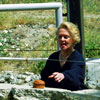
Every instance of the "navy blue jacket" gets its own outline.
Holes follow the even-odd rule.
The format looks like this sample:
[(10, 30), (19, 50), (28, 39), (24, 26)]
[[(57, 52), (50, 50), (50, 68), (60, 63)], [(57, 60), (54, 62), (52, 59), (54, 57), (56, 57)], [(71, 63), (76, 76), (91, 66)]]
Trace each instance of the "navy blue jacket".
[[(81, 90), (85, 88), (86, 88), (84, 84), (85, 72), (85, 62), (82, 56), (79, 52), (75, 50), (69, 57), (63, 67), (61, 67), (59, 60), (59, 54), (61, 51), (56, 52), (51, 55), (50, 56), (48, 59), (44, 68), (41, 72), (41, 79), (45, 81), (46, 85), (46, 87), (61, 88), (70, 90), (74, 91), (75, 90)], [(54, 72), (60, 72), (64, 74), (65, 78), (60, 82), (59, 83), (54, 80), (54, 78), (49, 78), (47, 77), (53, 73)]]

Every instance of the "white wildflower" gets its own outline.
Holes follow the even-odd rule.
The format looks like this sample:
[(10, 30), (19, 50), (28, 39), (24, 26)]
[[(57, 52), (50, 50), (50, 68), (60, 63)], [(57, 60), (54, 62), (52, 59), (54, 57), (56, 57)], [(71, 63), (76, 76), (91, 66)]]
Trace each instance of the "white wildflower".
[(8, 39), (4, 38), (4, 42), (8, 41), (6, 40)]
[(3, 45), (0, 41), (0, 46), (4, 46)]
[(50, 39), (51, 42), (53, 39)]
[(17, 37), (17, 40), (19, 40), (19, 37)]
[(6, 30), (2, 31), (5, 33), (8, 33), (8, 31)]
[(28, 46), (27, 42), (26, 44), (25, 42), (25, 46)]
[(9, 50), (5, 49), (3, 50), (6, 52)]
[(20, 50), (18, 47), (16, 50)]
[(21, 25), (18, 26), (21, 27)]
[(15, 48), (15, 45), (14, 45), (12, 46), (11, 47), (11, 48)]
[(12, 33), (12, 30), (9, 30), (10, 33)]
[(33, 47), (30, 48), (33, 49)]
[(13, 56), (13, 53), (9, 53), (10, 56)]

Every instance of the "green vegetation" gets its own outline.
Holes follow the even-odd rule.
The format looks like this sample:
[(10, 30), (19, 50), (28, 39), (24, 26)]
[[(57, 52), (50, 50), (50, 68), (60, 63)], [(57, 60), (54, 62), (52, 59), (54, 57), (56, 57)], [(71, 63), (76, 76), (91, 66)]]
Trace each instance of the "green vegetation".
[[(0, 12), (0, 30), (14, 28), (16, 28), (16, 25), (22, 24), (26, 25), (24, 24), (28, 25), (26, 24), (36, 24), (40, 23), (49, 24), (47, 23), (51, 24), (55, 24), (55, 20), (51, 17), (47, 15), (47, 17), (38, 17), (41, 16), (45, 15), (46, 12), (48, 13), (48, 11), (45, 11), (40, 10), (38, 11), (23, 11), (21, 14), (20, 11), (14, 12)], [(49, 14), (49, 15), (53, 14), (54, 16), (54, 11), (51, 11)]]
[(84, 0), (84, 26), (85, 40), (85, 47), (86, 51), (85, 55), (86, 54), (85, 56), (88, 58), (100, 58), (100, 27), (99, 29), (100, 21), (100, 10), (99, 5), (100, 7), (100, 1), (98, 0), (91, 0), (93, 1), (89, 0)]
[[(53, 35), (55, 29), (49, 28), (51, 29), (48, 29), (52, 34), (49, 34), (49, 38), (45, 36), (41, 37), (41, 43), (36, 48), (32, 49), (31, 48), (30, 46), (26, 47), (24, 42), (19, 42), (21, 41), (16, 39), (19, 37), (19, 38), (23, 38), (25, 37), (24, 34), (13, 34), (8, 30), (11, 29), (16, 29), (17, 25), (29, 25), (27, 26), (34, 25), (38, 25), (42, 26), (46, 25), (47, 26), (50, 24), (55, 24), (55, 20), (54, 13), (55, 13), (53, 10), (49, 11), (49, 15), (48, 16), (48, 11), (44, 11), (41, 10), (37, 11), (26, 11), (8, 12), (0, 12), (0, 30), (3, 32), (0, 32), (0, 57), (41, 57), (47, 57), (57, 48), (56, 37), (54, 33)], [(85, 45), (86, 53), (85, 57), (88, 58), (99, 58), (100, 56), (100, 27), (99, 29), (100, 21), (100, 10), (99, 5), (100, 7), (100, 1), (98, 0), (84, 0), (84, 25), (85, 41)], [(11, 70), (23, 72), (23, 70), (26, 71), (30, 71), (35, 73), (39, 73), (44, 66), (45, 65), (45, 61), (35, 61), (31, 62), (23, 61), (0, 61), (0, 70)], [(33, 3), (48, 2), (59, 1), (63, 1), (61, 0), (0, 0), (0, 4), (4, 4), (27, 3)], [(66, 12), (66, 8), (64, 6), (63, 11), (64, 12)], [(7, 33), (1, 30), (9, 31)], [(68, 19), (64, 17), (63, 21), (64, 20)], [(26, 49), (28, 48), (27, 52), (23, 50), (27, 50)], [(36, 50), (38, 51), (34, 51), (34, 49)], [(24, 48), (24, 49), (22, 48), (23, 46)], [(48, 51), (45, 51), (46, 49)], [(43, 49), (44, 51), (42, 51)], [(20, 51), (21, 50), (23, 51)], [(52, 51), (49, 51), (50, 50)]]
[(91, 58), (99, 58), (100, 56), (100, 27), (99, 29), (100, 22), (100, 18), (88, 18), (90, 19), (85, 19), (85, 43), (86, 53), (86, 57)]
[(100, 4), (100, 0), (83, 0), (84, 5), (84, 9), (85, 13), (90, 14), (94, 14), (97, 15), (95, 14), (100, 14), (100, 7), (99, 9)]
[(3, 4), (11, 4), (24, 3), (37, 3), (50, 2), (55, 2), (53, 1), (59, 2), (60, 1), (61, 2), (63, 0), (0, 0), (0, 3)]

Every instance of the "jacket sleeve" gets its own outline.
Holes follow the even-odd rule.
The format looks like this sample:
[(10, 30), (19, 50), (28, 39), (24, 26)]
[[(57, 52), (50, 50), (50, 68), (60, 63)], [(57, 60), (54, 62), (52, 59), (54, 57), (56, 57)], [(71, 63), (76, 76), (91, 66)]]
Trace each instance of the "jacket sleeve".
[(43, 68), (40, 74), (41, 74), (41, 79), (45, 81), (48, 77), (49, 72), (48, 74), (49, 69), (49, 65), (50, 63), (48, 59), (44, 68)]
[(50, 79), (49, 81), (48, 77), (50, 75), (52, 74), (50, 73), (51, 71), (50, 72), (51, 68), (52, 61), (50, 59), (52, 58), (50, 57), (49, 57), (44, 68), (43, 69), (40, 74), (41, 76), (41, 80), (45, 81), (46, 84), (44, 84), (48, 87)]
[(65, 77), (64, 82), (67, 83), (69, 82), (70, 86), (75, 87), (73, 88), (77, 88), (81, 85), (80, 84), (84, 82), (85, 72), (85, 63), (83, 62), (74, 62), (73, 64), (72, 62), (71, 69), (69, 70), (65, 70), (63, 73)]

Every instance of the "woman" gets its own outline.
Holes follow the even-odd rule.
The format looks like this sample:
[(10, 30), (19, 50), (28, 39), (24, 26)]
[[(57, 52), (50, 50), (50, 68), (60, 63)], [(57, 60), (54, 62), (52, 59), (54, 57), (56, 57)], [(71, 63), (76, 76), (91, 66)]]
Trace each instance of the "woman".
[(79, 31), (77, 27), (77, 26), (70, 22), (63, 22), (59, 27), (57, 31), (58, 39), (61, 50), (53, 53), (53, 54), (50, 55), (49, 59), (48, 59), (44, 68), (41, 72), (41, 79), (45, 81), (46, 85), (46, 87), (63, 88), (63, 89), (74, 90), (81, 90), (85, 88), (84, 84), (85, 70), (85, 64), (84, 60), (82, 56), (78, 51), (74, 49), (75, 44), (79, 43), (80, 42), (80, 38)]

